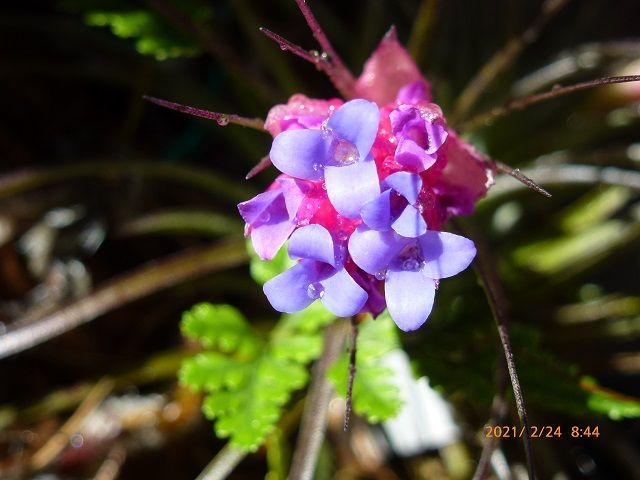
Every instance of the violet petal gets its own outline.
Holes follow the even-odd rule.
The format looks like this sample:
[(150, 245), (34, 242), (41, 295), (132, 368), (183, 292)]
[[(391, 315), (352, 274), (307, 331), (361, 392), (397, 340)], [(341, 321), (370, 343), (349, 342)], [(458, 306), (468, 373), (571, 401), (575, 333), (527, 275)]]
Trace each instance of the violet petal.
[(413, 238), (418, 237), (427, 231), (427, 225), (419, 210), (412, 205), (407, 205), (400, 215), (391, 223), (391, 228), (401, 236)]
[(323, 176), (323, 169), (330, 155), (332, 144), (332, 139), (320, 130), (305, 130), (291, 130), (280, 133), (274, 140), (269, 155), (273, 164), (282, 172), (297, 178), (312, 180), (321, 180)]
[(422, 236), (418, 240), (422, 250), (423, 261), (422, 271), (426, 276), (435, 279), (446, 278), (457, 274), (467, 268), (475, 256), (476, 250), (474, 243), (465, 237), (445, 232), (429, 231)]
[(349, 218), (358, 218), (363, 205), (374, 199), (380, 194), (379, 182), (375, 164), (371, 158), (367, 158), (366, 160), (339, 167), (327, 166), (325, 170), (325, 180), (328, 196), (334, 208), (342, 215)]
[(328, 230), (322, 226), (317, 224), (313, 224), (298, 229), (294, 232), (289, 241), (288, 248), (289, 256), (293, 259), (308, 259), (323, 262), (335, 267), (335, 260), (333, 240)]
[(345, 269), (341, 268), (332, 275), (320, 282), (324, 290), (321, 301), (327, 309), (337, 316), (346, 317), (354, 315), (361, 311), (367, 300), (368, 296), (365, 290), (358, 285)]
[(391, 219), (390, 213), (391, 209), (391, 201), (390, 203), (391, 190), (385, 191), (379, 196), (363, 205), (360, 214), (362, 219), (367, 226), (375, 230), (386, 230), (390, 229)]
[(418, 172), (422, 172), (432, 166), (436, 162), (436, 157), (426, 153), (426, 151), (415, 142), (409, 139), (401, 140), (396, 150), (395, 159), (400, 165)]
[(263, 290), (268, 300), (275, 310), (286, 313), (291, 313), (299, 311), (305, 308), (313, 302), (315, 298), (307, 293), (308, 287), (318, 281), (318, 276), (314, 261), (303, 261), (299, 263), (288, 270), (268, 281), (263, 286)]
[(388, 309), (391, 316), (400, 329), (404, 331), (410, 331), (418, 329), (426, 320), (431, 312), (433, 306), (435, 294), (435, 281), (422, 275), (419, 271), (389, 271), (385, 283), (385, 295)]
[(387, 231), (380, 231), (372, 230), (362, 225), (352, 233), (349, 240), (348, 249), (352, 259), (359, 267), (368, 273), (373, 275), (382, 274), (386, 271), (392, 259), (408, 244), (415, 240), (402, 237), (391, 230)]
[(405, 197), (410, 204), (414, 204), (418, 201), (418, 196), (422, 187), (422, 180), (420, 176), (416, 174), (408, 172), (404, 172), (397, 172), (390, 175), (385, 179), (382, 185), (383, 190), (387, 188), (391, 188)]
[(332, 114), (328, 121), (327, 125), (338, 137), (347, 141), (356, 146), (361, 159), (364, 159), (368, 154), (376, 137), (380, 115), (378, 107), (375, 103), (362, 99), (356, 99), (346, 103)]
[(279, 190), (270, 190), (257, 195), (251, 199), (237, 205), (240, 214), (246, 223), (252, 224), (260, 220), (261, 217), (266, 218), (267, 211), (278, 197), (283, 193)]

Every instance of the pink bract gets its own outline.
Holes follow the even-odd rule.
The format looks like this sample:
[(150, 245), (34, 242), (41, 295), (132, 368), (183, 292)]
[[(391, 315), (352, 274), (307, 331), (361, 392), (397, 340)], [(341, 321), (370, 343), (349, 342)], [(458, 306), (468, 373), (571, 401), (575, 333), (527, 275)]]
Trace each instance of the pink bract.
[(344, 102), (340, 99), (336, 98), (328, 100), (316, 99), (311, 99), (302, 94), (295, 94), (289, 98), (287, 104), (279, 104), (270, 109), (265, 124), (265, 128), (274, 137), (284, 131), (296, 129), (300, 129), (319, 128), (321, 124), (333, 111), (341, 106)]

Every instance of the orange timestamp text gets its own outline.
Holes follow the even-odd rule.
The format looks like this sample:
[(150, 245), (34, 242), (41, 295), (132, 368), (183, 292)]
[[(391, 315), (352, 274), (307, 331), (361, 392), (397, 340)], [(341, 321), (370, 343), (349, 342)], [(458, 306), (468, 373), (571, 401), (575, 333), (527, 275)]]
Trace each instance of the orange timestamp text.
[[(529, 436), (531, 439), (552, 438), (559, 438), (566, 434), (573, 438), (599, 438), (600, 434), (598, 426), (572, 426), (568, 427), (556, 426), (534, 426), (529, 426)], [(526, 431), (524, 426), (497, 425), (495, 426), (484, 426), (485, 438), (520, 438), (524, 437)], [(563, 431), (563, 428), (568, 428), (567, 432)]]

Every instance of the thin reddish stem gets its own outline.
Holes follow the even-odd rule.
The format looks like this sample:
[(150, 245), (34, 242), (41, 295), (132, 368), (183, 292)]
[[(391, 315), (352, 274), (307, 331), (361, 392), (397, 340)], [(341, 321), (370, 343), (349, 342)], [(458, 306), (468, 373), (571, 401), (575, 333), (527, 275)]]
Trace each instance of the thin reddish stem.
[(269, 38), (277, 43), (283, 51), (288, 51), (311, 63), (315, 64), (319, 63), (320, 55), (315, 55), (309, 51), (305, 50), (304, 48), (293, 43), (281, 36), (262, 26), (259, 30)]
[(306, 0), (296, 0), (297, 5), (304, 17), (310, 29), (324, 52), (328, 55), (331, 66), (330, 72), (327, 72), (335, 86), (346, 99), (352, 98), (353, 94), (355, 80), (352, 74), (343, 62), (331, 44), (307, 3)]
[(516, 179), (529, 188), (545, 196), (550, 198), (552, 195), (546, 190), (540, 186), (535, 182), (525, 175), (517, 168), (515, 169), (505, 164), (500, 162), (495, 162), (498, 170), (511, 176)]
[(549, 91), (524, 97), (510, 101), (502, 106), (496, 107), (488, 111), (473, 118), (462, 126), (462, 130), (471, 130), (480, 126), (488, 124), (499, 118), (504, 116), (515, 110), (521, 110), (535, 104), (568, 94), (601, 86), (611, 84), (624, 83), (640, 81), (640, 75), (605, 77), (575, 84), (563, 87), (559, 86), (555, 86)]
[(248, 180), (252, 178), (256, 175), (264, 170), (269, 167), (272, 163), (269, 156), (267, 155), (260, 160), (247, 174), (245, 178)]
[(218, 113), (187, 106), (161, 99), (145, 95), (143, 98), (148, 101), (157, 105), (191, 115), (216, 121), (221, 126), (225, 126), (231, 123), (255, 129), (261, 131), (265, 131), (263, 120), (258, 118), (249, 118), (243, 117), (233, 114)]

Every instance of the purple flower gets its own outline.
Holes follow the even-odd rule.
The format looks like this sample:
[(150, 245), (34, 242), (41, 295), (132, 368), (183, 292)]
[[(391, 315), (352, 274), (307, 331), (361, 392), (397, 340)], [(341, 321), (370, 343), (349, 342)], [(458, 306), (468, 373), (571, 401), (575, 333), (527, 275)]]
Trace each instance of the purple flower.
[(280, 133), (274, 140), (270, 154), (273, 164), (282, 172), (297, 178), (319, 181), (325, 179), (328, 196), (335, 209), (342, 215), (351, 218), (357, 218), (363, 204), (379, 195), (380, 191), (376, 167), (370, 152), (376, 136), (380, 114), (376, 104), (362, 99), (357, 99), (346, 103), (331, 115), (321, 129), (309, 129), (291, 130)]
[(427, 320), (433, 306), (437, 280), (455, 275), (465, 269), (472, 261), (476, 252), (473, 242), (465, 237), (443, 232), (429, 231), (416, 238), (405, 238), (392, 231), (373, 231), (362, 224), (350, 237), (348, 248), (354, 263), (368, 273), (385, 280), (385, 295), (388, 309), (391, 316), (400, 329), (408, 331), (417, 329)]
[(258, 256), (264, 260), (269, 260), (274, 256), (296, 227), (296, 215), (308, 189), (306, 182), (282, 175), (277, 178), (269, 190), (239, 204), (238, 209), (246, 224), (245, 234), (251, 236), (253, 246)]
[(393, 132), (398, 140), (398, 144), (395, 154), (395, 159), (397, 163), (408, 169), (418, 173), (424, 171), (434, 164), (437, 158), (437, 152), (444, 143), (447, 137), (447, 132), (439, 109), (424, 107), (419, 108), (404, 103), (390, 113), (390, 119)]
[(367, 300), (367, 293), (355, 281), (344, 268), (345, 244), (334, 245), (330, 232), (320, 225), (312, 224), (295, 231), (289, 240), (288, 251), (291, 258), (300, 260), (298, 264), (265, 283), (263, 289), (271, 305), (278, 311), (292, 313), (303, 309), (319, 298), (326, 308), (337, 316), (351, 316), (361, 311)]
[(361, 218), (367, 226), (374, 230), (384, 231), (392, 229), (404, 237), (417, 237), (427, 232), (427, 225), (417, 204), (420, 191), (422, 187), (422, 179), (416, 174), (405, 172), (396, 172), (386, 178), (382, 184), (382, 194), (375, 199), (365, 204), (361, 211)]

